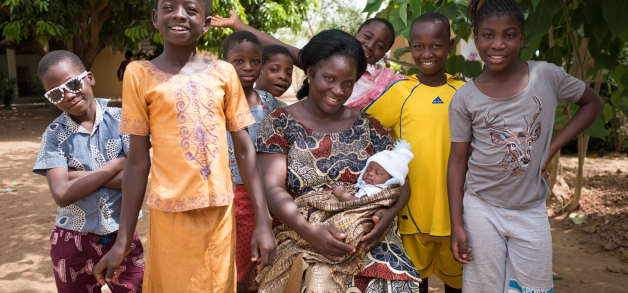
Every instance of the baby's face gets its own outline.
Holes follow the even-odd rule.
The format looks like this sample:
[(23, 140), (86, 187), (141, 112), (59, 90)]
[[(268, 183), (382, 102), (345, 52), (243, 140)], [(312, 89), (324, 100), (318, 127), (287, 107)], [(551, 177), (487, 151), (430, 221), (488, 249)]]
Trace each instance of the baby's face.
[(362, 178), (366, 184), (373, 185), (383, 184), (387, 181), (393, 177), (379, 164), (375, 162), (370, 162), (367, 168), (362, 177)]

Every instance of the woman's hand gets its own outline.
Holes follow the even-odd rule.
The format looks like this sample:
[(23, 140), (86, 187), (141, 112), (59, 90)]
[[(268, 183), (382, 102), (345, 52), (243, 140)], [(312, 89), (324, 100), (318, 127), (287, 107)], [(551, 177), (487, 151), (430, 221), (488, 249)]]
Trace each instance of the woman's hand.
[(467, 247), (467, 235), (464, 229), (461, 225), (452, 225), (451, 244), (450, 248), (453, 254), (455, 260), (462, 264), (466, 264), (474, 259), (468, 255), (472, 249)]
[(260, 223), (256, 221), (256, 224), (253, 233), (251, 241), (251, 262), (259, 262), (258, 271), (261, 271), (265, 267), (271, 265), (274, 261), (276, 255), (276, 251), (277, 243), (274, 235), (272, 231), (270, 221), (267, 223)]
[(361, 238), (361, 243), (364, 244), (366, 249), (370, 250), (376, 246), (384, 236), (388, 228), (394, 219), (395, 215), (391, 213), (388, 209), (380, 209), (374, 214), (373, 219), (375, 225), (371, 232)]
[(356, 251), (355, 248), (337, 239), (342, 239), (346, 238), (346, 234), (339, 232), (331, 227), (326, 225), (309, 225), (307, 235), (301, 235), (314, 249), (324, 256), (332, 261), (337, 262), (342, 260), (342, 256)]
[(218, 15), (214, 16), (210, 16), (211, 21), (210, 25), (215, 27), (226, 28), (235, 29), (235, 27), (238, 22), (242, 22), (237, 14), (232, 10), (230, 12), (229, 10), (230, 16), (230, 18), (224, 18)]

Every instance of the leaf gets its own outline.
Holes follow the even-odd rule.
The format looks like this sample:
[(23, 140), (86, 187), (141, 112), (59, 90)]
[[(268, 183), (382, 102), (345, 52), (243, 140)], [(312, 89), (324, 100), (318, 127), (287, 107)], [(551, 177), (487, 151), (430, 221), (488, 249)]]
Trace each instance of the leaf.
[(405, 54), (405, 53), (410, 52), (410, 47), (406, 46), (406, 47), (396, 49), (393, 55), (396, 60), (397, 58), (397, 60)]
[(17, 191), (17, 189), (13, 188), (7, 188), (3, 191), (2, 192), (2, 193), (13, 192)]
[(413, 15), (417, 17), (421, 15), (423, 0), (412, 0), (410, 4), (410, 6), (413, 12)]
[(525, 22), (525, 27), (524, 29), (526, 38), (535, 39), (547, 33), (550, 26), (555, 13), (561, 10), (561, 6), (560, 1), (552, 0), (542, 0), (537, 7), (538, 9), (534, 13), (530, 13), (528, 18)]
[(602, 5), (596, 0), (588, 0), (585, 7), (585, 16), (587, 23), (585, 24), (593, 35), (599, 44), (601, 43), (609, 32), (610, 31), (608, 25), (607, 25), (602, 12)]
[(605, 104), (605, 107), (603, 111), (604, 122), (607, 123), (613, 118), (615, 114), (615, 110), (612, 105), (609, 104)]
[[(409, 27), (400, 19), (398, 8), (395, 8), (391, 13), (389, 18), (388, 20), (392, 23), (395, 30), (395, 33), (397, 37), (401, 32)], [(405, 39), (409, 39), (409, 32), (408, 30), (408, 35)]]
[(469, 4), (466, 0), (454, 0), (450, 3), (453, 3), (456, 7), (458, 11), (459, 16), (465, 17), (464, 18), (466, 22), (466, 16)]
[(472, 29), (466, 19), (466, 17), (459, 16), (453, 20), (452, 25), (452, 29), (457, 37), (464, 39), (465, 41), (469, 41), (469, 38), (472, 32)]
[(18, 185), (18, 184), (15, 180), (14, 182), (13, 180), (12, 185)]
[(382, 5), (383, 1), (384, 0), (369, 0), (366, 6), (362, 12), (365, 13), (371, 12), (375, 12), (379, 11)]
[(525, 44), (524, 42), (524, 47), (520, 52), (520, 56), (519, 54), (520, 61), (524, 62), (529, 60), (535, 55), (541, 44), (543, 38), (539, 38), (532, 40), (528, 39), (527, 38)]
[(589, 41), (588, 44), (588, 48), (591, 55), (594, 59), (602, 65), (607, 68), (615, 68), (619, 57), (620, 51), (623, 46), (623, 42), (618, 38), (611, 42), (611, 36), (608, 34), (604, 41), (599, 45), (598, 43)]
[(464, 76), (468, 78), (474, 78), (478, 76), (482, 73), (482, 65), (480, 62), (476, 61), (471, 61), (465, 60), (465, 61), (462, 65), (461, 71)]
[(451, 74), (449, 75), (454, 75), (461, 72), (462, 70), (462, 65), (465, 61), (465, 60), (464, 56), (460, 55), (457, 55), (450, 57), (447, 59), (445, 68), (447, 73)]
[(445, 4), (438, 7), (432, 6), (425, 6), (426, 13), (427, 12), (434, 13), (439, 13), (443, 15), (448, 19), (455, 19), (458, 15), (458, 9), (454, 3), (453, 2), (449, 2)]
[(604, 18), (608, 24), (613, 38), (616, 38), (622, 31), (628, 27), (628, 0), (603, 0), (602, 3), (602, 10)]
[(559, 276), (557, 273), (558, 272), (552, 271), (552, 274), (553, 280), (560, 280), (565, 278), (563, 276)]
[(598, 117), (589, 128), (586, 129), (583, 133), (592, 137), (594, 137), (599, 138), (603, 140), (606, 138), (606, 134), (604, 126), (604, 118), (602, 117)]
[[(620, 64), (615, 67), (613, 71), (610, 72), (610, 75), (617, 84), (618, 82), (618, 87), (619, 91), (623, 91), (627, 86), (628, 88), (628, 84), (623, 84), (621, 83), (622, 77), (626, 76), (628, 73), (628, 67), (627, 69), (625, 65)], [(614, 68), (612, 67), (611, 67), (609, 68)]]
[(403, 3), (404, 4), (401, 4), (399, 9), (399, 13), (401, 20), (405, 23), (403, 24), (408, 25), (407, 18), (407, 11), (408, 3)]
[(552, 63), (560, 67), (562, 67), (563, 63), (563, 56), (559, 47), (555, 45), (550, 49), (546, 52), (546, 61), (550, 63)]
[(531, 1), (533, 5), (533, 11), (535, 11), (537, 6), (540, 2), (540, 0), (531, 0)]
[(566, 120), (569, 117), (560, 111), (556, 111), (555, 114), (554, 124), (556, 124)]

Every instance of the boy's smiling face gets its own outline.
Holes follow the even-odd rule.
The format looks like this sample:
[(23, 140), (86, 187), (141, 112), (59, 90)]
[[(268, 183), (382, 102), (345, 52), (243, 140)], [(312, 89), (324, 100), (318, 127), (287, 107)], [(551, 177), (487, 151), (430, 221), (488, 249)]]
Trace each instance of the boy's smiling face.
[[(83, 77), (83, 89), (77, 93), (72, 93), (64, 90), (64, 97), (62, 101), (55, 105), (61, 110), (68, 113), (73, 117), (78, 117), (84, 115), (93, 106), (95, 106), (95, 101), (91, 87), (95, 84), (95, 79), (90, 71), (84, 79)], [(69, 62), (62, 61), (54, 65), (50, 66), (48, 70), (41, 76), (41, 81), (43, 86), (46, 91), (59, 86), (63, 84), (72, 78), (81, 75), (83, 72), (76, 68)]]
[(254, 44), (247, 41), (242, 41), (234, 46), (228, 53), (225, 61), (233, 65), (238, 75), (241, 84), (243, 88), (252, 88), (259, 77), (262, 67), (262, 57), (261, 48)]
[(196, 42), (199, 36), (208, 30), (210, 23), (210, 18), (205, 16), (205, 3), (201, 0), (160, 0), (157, 5), (157, 9), (152, 11), (153, 25), (156, 25), (165, 42), (171, 43), (175, 45), (187, 45)]
[(275, 97), (279, 97), (285, 93), (292, 83), (293, 61), (291, 57), (284, 54), (275, 54), (268, 59), (263, 65), (263, 69), (258, 82), (258, 88), (270, 93)]
[(414, 63), (418, 66), (422, 74), (428, 75), (437, 74), (444, 71), (448, 53), (450, 52), (453, 45), (454, 40), (450, 38), (450, 33), (448, 30), (448, 26), (439, 22), (419, 22), (414, 24), (411, 30), (409, 43)]

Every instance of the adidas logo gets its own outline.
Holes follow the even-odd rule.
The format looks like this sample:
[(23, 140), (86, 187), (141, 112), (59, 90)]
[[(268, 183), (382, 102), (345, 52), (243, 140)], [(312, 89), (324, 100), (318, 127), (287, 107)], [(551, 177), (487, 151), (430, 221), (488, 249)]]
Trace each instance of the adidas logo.
[(432, 104), (444, 104), (444, 102), (439, 98), (441, 97), (438, 97), (432, 101)]

